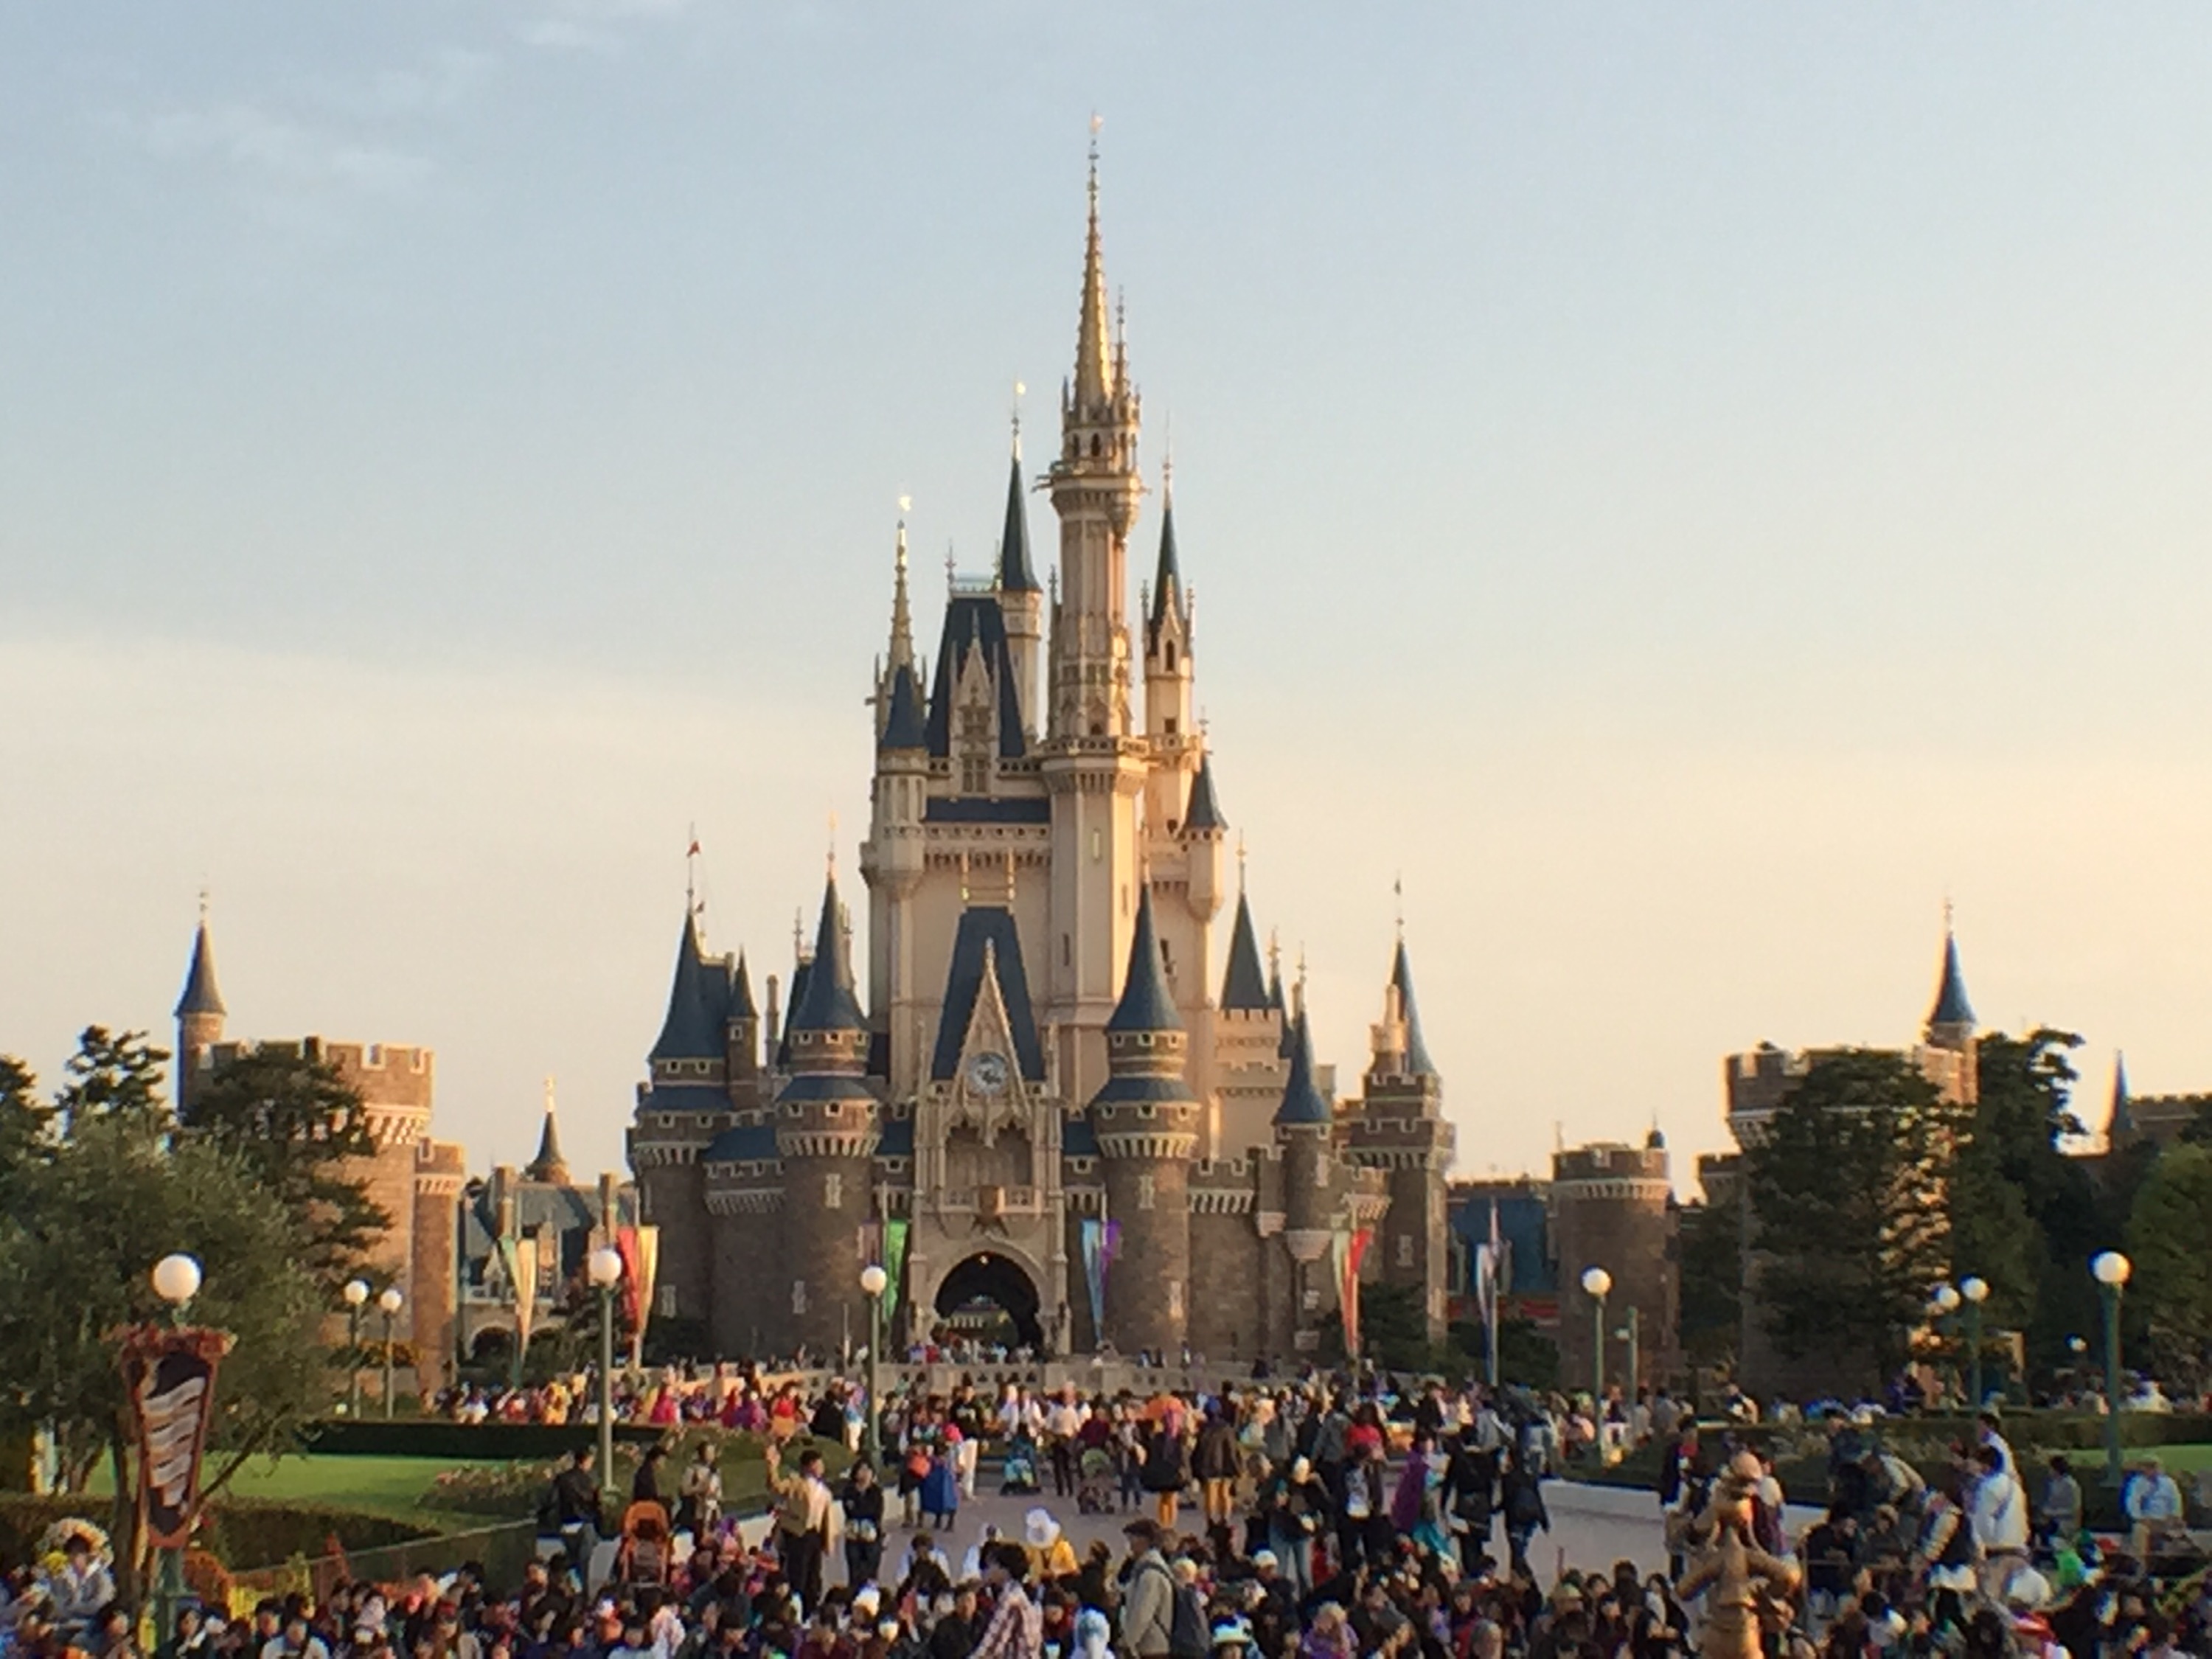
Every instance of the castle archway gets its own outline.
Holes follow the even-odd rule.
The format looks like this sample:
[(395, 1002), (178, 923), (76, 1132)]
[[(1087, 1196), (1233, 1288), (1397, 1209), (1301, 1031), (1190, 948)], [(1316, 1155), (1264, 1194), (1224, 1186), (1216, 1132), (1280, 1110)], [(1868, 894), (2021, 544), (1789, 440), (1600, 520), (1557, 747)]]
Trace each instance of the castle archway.
[(1022, 1265), (1005, 1252), (984, 1251), (964, 1257), (948, 1272), (939, 1285), (933, 1307), (940, 1321), (982, 1340), (1006, 1340), (1011, 1328), (1010, 1346), (1028, 1347), (1041, 1353), (1044, 1347), (1038, 1288)]

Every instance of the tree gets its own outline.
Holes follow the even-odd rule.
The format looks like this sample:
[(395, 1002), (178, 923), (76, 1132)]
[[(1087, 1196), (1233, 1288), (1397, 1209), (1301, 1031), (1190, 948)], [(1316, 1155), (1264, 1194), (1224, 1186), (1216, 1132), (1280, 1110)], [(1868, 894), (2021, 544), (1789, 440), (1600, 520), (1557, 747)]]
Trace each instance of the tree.
[[(175, 1250), (200, 1260), (205, 1285), (190, 1310), (194, 1322), (230, 1331), (236, 1344), (218, 1379), (216, 1426), (223, 1455), (211, 1469), (210, 1489), (220, 1486), (248, 1455), (277, 1448), (325, 1397), (327, 1361), (318, 1335), (323, 1300), (301, 1261), (302, 1238), (294, 1219), (239, 1160), (211, 1144), (174, 1136), (157, 1090), (161, 1054), (134, 1033), (114, 1038), (97, 1028), (87, 1030), (56, 1099), (60, 1130), (43, 1156), (16, 1167), (0, 1218), (0, 1425), (19, 1428), (44, 1423), (55, 1431), (67, 1484), (80, 1489), (103, 1454), (114, 1468), (118, 1541), (133, 1540), (136, 1513), (128, 1467), (133, 1433), (118, 1362), (117, 1330), (162, 1315), (148, 1279), (153, 1262)], [(129, 1564), (136, 1551), (119, 1547), (118, 1559)]]
[(1680, 1340), (1685, 1354), (1694, 1365), (1729, 1370), (1737, 1359), (1742, 1312), (1744, 1214), (1740, 1201), (1691, 1205), (1682, 1210), (1679, 1234), (1680, 1271)]
[(35, 1076), (21, 1060), (0, 1054), (0, 1208), (4, 1208), (7, 1194), (32, 1165), (49, 1156), (54, 1109), (38, 1096)]
[(2150, 1339), (2161, 1364), (2193, 1381), (2201, 1374), (2208, 1343), (2212, 1343), (2212, 1261), (2204, 1246), (2212, 1235), (2212, 1148), (2185, 1144), (2168, 1148), (2155, 1162), (2136, 1195), (2127, 1241), (2136, 1271), (2129, 1299), (2146, 1314)]
[(365, 1164), (378, 1151), (362, 1097), (326, 1060), (295, 1051), (265, 1048), (239, 1054), (202, 1078), (179, 1114), (185, 1135), (218, 1146), (242, 1161), (262, 1188), (306, 1224), (307, 1266), (330, 1296), (356, 1273), (393, 1219), (370, 1198), (364, 1177)]
[(1881, 1051), (1847, 1048), (1820, 1056), (1782, 1102), (1744, 1158), (1752, 1211), (1755, 1288), (1769, 1335), (1787, 1358), (1819, 1355), (1855, 1382), (1871, 1383), (1903, 1361), (1930, 1288), (1949, 1267), (1947, 1167), (1959, 1117), (1905, 1056)]

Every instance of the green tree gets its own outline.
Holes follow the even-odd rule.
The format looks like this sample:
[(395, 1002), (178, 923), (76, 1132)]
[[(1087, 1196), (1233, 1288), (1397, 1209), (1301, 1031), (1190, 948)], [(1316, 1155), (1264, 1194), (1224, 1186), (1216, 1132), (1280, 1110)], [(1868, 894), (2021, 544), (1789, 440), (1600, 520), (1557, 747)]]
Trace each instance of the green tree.
[(239, 1054), (199, 1080), (179, 1115), (185, 1136), (218, 1146), (242, 1161), (262, 1188), (305, 1224), (307, 1266), (331, 1297), (357, 1271), (392, 1220), (368, 1195), (364, 1163), (377, 1152), (362, 1098), (327, 1061), (296, 1052), (264, 1048)]
[(39, 1096), (35, 1076), (21, 1060), (0, 1054), (0, 1208), (4, 1208), (6, 1198), (16, 1181), (25, 1176), (30, 1167), (51, 1154), (53, 1108)]
[(1844, 1379), (1870, 1385), (1902, 1361), (1929, 1290), (1949, 1267), (1947, 1168), (1960, 1117), (1903, 1054), (1848, 1048), (1820, 1056), (1784, 1099), (1746, 1155), (1757, 1290), (1769, 1335), (1785, 1358), (1823, 1357)]
[(189, 1312), (194, 1322), (231, 1332), (236, 1345), (219, 1378), (216, 1412), (222, 1455), (211, 1468), (210, 1487), (221, 1485), (246, 1456), (287, 1444), (291, 1430), (325, 1400), (327, 1364), (319, 1337), (323, 1299), (301, 1261), (301, 1237), (294, 1219), (240, 1162), (214, 1145), (174, 1137), (158, 1093), (159, 1054), (133, 1034), (113, 1037), (96, 1028), (87, 1031), (56, 1099), (61, 1128), (42, 1156), (16, 1167), (0, 1220), (0, 1428), (47, 1425), (56, 1432), (66, 1483), (79, 1489), (103, 1455), (114, 1468), (118, 1540), (129, 1540), (137, 1518), (128, 1466), (133, 1436), (113, 1340), (118, 1328), (163, 1316), (148, 1279), (152, 1263), (174, 1250), (190, 1253), (202, 1262), (205, 1285)]
[(2207, 1254), (2206, 1241), (2212, 1238), (2212, 1148), (2185, 1144), (2169, 1148), (2158, 1158), (2136, 1194), (2128, 1233), (2128, 1249), (2136, 1269), (2128, 1299), (2146, 1316), (2149, 1336), (2160, 1365), (2194, 1382), (2202, 1375), (2208, 1343), (2212, 1343), (2212, 1255)]
[(1740, 1201), (1718, 1205), (1698, 1204), (1685, 1206), (1680, 1219), (1680, 1339), (1684, 1353), (1693, 1365), (1731, 1370), (1736, 1360), (1741, 1334), (1744, 1267), (1743, 1239), (1745, 1217)]

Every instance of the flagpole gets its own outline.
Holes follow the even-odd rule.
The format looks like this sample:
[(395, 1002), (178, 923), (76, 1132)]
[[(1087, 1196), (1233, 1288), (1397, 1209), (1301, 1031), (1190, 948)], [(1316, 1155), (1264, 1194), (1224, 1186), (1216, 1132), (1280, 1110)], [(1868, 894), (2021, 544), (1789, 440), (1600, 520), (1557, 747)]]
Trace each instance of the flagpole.
[(1494, 1195), (1490, 1199), (1489, 1222), (1489, 1249), (1485, 1266), (1484, 1306), (1486, 1333), (1487, 1385), (1494, 1391), (1499, 1384), (1498, 1321), (1499, 1288), (1498, 1282), (1498, 1221), (1497, 1200)]

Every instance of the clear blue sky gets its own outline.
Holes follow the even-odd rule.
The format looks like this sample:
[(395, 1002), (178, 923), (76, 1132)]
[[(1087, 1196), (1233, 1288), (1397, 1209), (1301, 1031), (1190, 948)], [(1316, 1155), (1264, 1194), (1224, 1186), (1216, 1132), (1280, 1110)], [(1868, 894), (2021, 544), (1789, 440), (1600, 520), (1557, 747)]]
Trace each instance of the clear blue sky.
[(166, 6), (19, 3), (0, 12), (0, 1040), (52, 1073), (78, 1024), (164, 1024), (204, 883), (235, 1030), (422, 1041), (440, 1050), (442, 1128), (484, 1161), (527, 1155), (543, 1074), (556, 1074), (576, 1161), (609, 1163), (663, 998), (692, 822), (707, 846), (713, 936), (781, 967), (834, 811), (848, 857), (865, 811), (866, 669), (884, 637), (895, 502), (910, 494), (918, 567), (988, 555), (1014, 380), (1042, 425), (1073, 350), (1086, 119), (1104, 113), (1106, 232), (1157, 461), (1173, 417), (1180, 540), (1199, 598), (1200, 690), (1261, 918), (1309, 951), (1324, 1056), (1356, 1068), (1389, 953), (1395, 873), (1468, 1170), (1539, 1164), (1553, 1139), (1638, 1134), (1656, 1115), (1684, 1152), (1719, 1143), (1718, 1056), (1753, 1042), (1901, 1041), (1926, 1012), (1948, 892), (1984, 1019), (2075, 1026), (2099, 1096), (2117, 1043), (2144, 1089), (2212, 1087), (2207, 525), (2212, 521), (2212, 13), (2197, 5), (1218, 6), (852, 5), (609, 0)]

